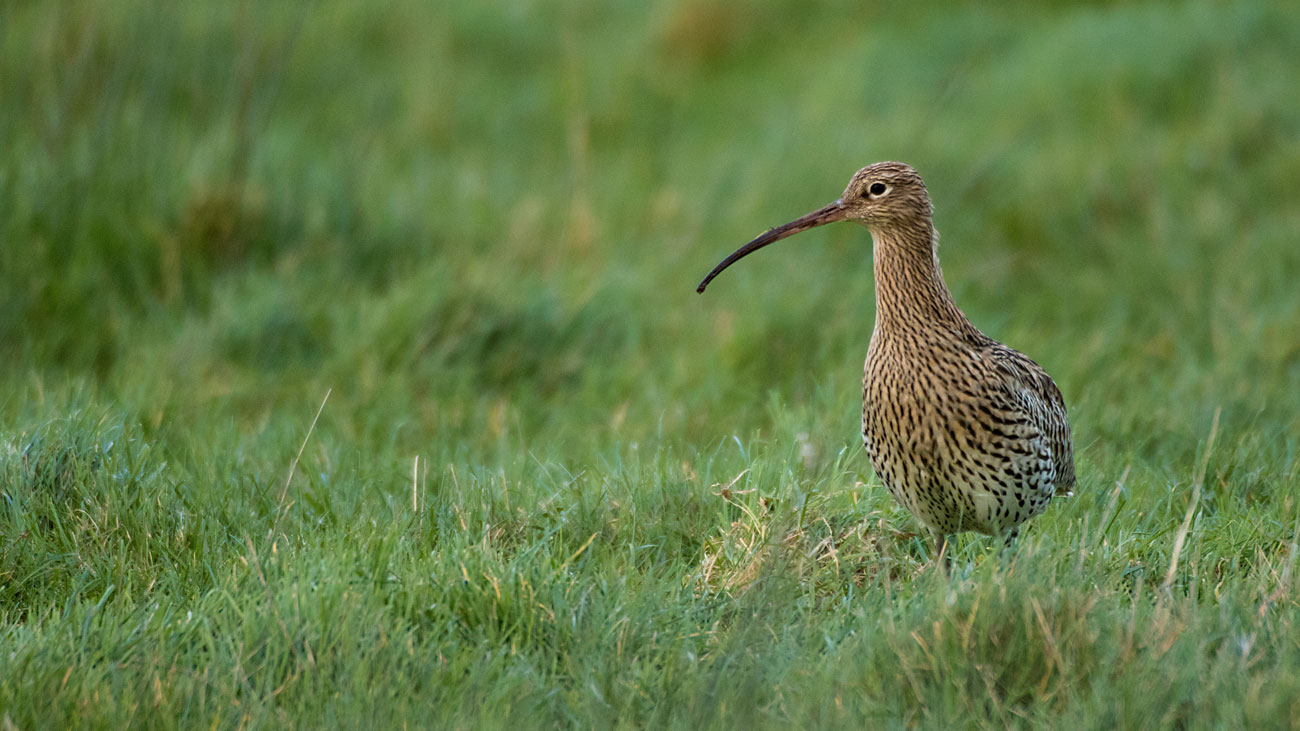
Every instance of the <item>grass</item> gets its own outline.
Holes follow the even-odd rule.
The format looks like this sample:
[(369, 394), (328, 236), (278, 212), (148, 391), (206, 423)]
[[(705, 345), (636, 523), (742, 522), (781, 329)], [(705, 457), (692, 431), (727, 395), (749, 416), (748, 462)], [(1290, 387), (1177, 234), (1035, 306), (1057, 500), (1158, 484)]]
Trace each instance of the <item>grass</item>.
[[(974, 727), (1295, 727), (1300, 716), (1300, 617), (1296, 571), (1300, 508), (1300, 204), (1293, 191), (1300, 174), (1300, 17), (1286, 2), (1165, 2), (893, 8), (674, 0), (660, 4), (324, 2), (309, 6), (245, 3), (5, 3), (0, 31), (0, 563), (0, 726), (11, 727)], [(900, 158), (921, 170), (935, 199), (947, 280), (974, 323), (1043, 363), (1065, 391), (1075, 429), (1080, 488), (1036, 520), (1010, 556), (976, 535), (957, 542), (955, 577), (937, 576), (915, 522), (884, 494), (856, 440), (860, 364), (872, 323), (868, 236), (850, 225), (816, 231), (743, 262), (700, 298), (692, 288), (718, 259), (756, 232), (830, 201), (859, 165)]]

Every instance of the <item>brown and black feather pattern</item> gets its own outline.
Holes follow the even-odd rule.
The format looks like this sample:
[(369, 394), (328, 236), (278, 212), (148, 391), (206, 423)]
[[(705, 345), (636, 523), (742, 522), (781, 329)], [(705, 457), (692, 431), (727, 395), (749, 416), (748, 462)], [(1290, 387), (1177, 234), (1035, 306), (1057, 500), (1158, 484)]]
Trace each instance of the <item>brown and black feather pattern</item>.
[(876, 320), (864, 370), (862, 423), (864, 442), (873, 467), (890, 493), (927, 525), (942, 547), (945, 535), (966, 530), (1013, 536), (1021, 523), (1044, 510), (1055, 493), (1070, 493), (1075, 481), (1069, 424), (1063, 398), (1055, 383), (1035, 361), (981, 333), (957, 307), (943, 278), (937, 255), (938, 238), (931, 223), (931, 203), (923, 183), (913, 169), (897, 163), (882, 163), (860, 170), (843, 198), (876, 181), (886, 180), (893, 196), (891, 211), (870, 216), (866, 222), (873, 235), (876, 288)]
[(940, 553), (949, 534), (969, 530), (1014, 537), (1021, 523), (1044, 511), (1054, 494), (1071, 494), (1075, 479), (1069, 420), (1060, 390), (1043, 369), (1031, 359), (981, 333), (957, 307), (940, 271), (930, 197), (919, 175), (907, 165), (885, 161), (856, 172), (839, 201), (762, 235), (727, 257), (700, 286), (700, 292), (725, 267), (761, 247), (813, 226), (846, 219), (862, 223), (872, 234), (876, 300), (875, 323), (865, 363), (863, 386), (862, 435), (872, 466), (888, 491), (933, 532)]

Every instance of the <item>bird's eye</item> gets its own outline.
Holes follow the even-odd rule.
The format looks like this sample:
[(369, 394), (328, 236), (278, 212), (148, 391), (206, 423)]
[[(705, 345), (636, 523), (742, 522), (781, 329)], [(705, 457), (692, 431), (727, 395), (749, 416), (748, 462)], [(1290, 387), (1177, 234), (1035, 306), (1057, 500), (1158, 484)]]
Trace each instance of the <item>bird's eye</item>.
[(869, 188), (869, 192), (872, 197), (877, 197), (881, 196), (887, 192), (888, 188), (883, 182), (874, 182)]

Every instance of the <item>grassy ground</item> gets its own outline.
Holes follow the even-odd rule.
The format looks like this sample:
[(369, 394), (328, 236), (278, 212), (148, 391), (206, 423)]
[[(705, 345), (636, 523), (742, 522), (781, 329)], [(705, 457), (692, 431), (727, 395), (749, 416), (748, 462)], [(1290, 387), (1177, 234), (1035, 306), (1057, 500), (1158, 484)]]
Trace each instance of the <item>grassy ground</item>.
[[(1289, 2), (1147, 2), (1047, 8), (1035, 3), (912, 8), (677, 0), (662, 3), (325, 1), (316, 4), (63, 2), (0, 3), (0, 727), (646, 726), (675, 728), (825, 726), (1295, 727), (1300, 716), (1300, 614), (1296, 547), (1300, 494), (1300, 17)], [(692, 288), (719, 258), (755, 233), (831, 200), (859, 165), (896, 158), (918, 166), (935, 197), (947, 279), (973, 322), (1047, 366), (1071, 404), (1081, 484), (1074, 499), (1055, 503), (1007, 557), (976, 536), (959, 542), (953, 579), (935, 575), (914, 521), (883, 493), (857, 441), (858, 377), (872, 321), (868, 235), (848, 224), (809, 233), (743, 262), (700, 298)]]

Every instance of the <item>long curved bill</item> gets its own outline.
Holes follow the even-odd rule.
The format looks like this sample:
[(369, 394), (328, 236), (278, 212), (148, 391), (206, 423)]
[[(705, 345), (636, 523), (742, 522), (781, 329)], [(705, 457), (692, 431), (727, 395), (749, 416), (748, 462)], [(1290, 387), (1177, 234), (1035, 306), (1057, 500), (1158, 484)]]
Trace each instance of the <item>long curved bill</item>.
[(826, 206), (776, 228), (771, 229), (742, 246), (724, 259), (707, 275), (697, 288), (697, 293), (703, 293), (710, 282), (725, 269), (738, 260), (770, 244), (800, 232), (828, 223), (846, 220), (846, 210), (841, 201), (838, 200)]

